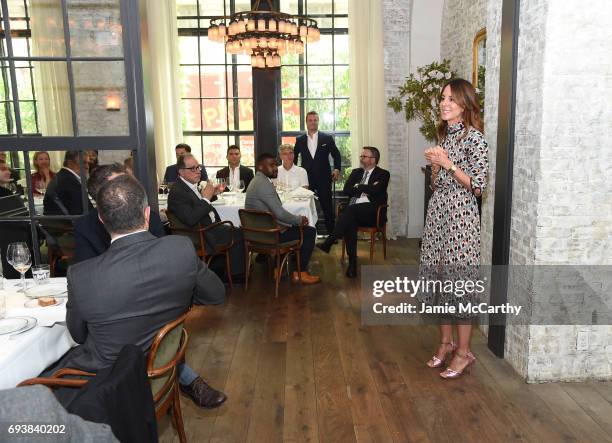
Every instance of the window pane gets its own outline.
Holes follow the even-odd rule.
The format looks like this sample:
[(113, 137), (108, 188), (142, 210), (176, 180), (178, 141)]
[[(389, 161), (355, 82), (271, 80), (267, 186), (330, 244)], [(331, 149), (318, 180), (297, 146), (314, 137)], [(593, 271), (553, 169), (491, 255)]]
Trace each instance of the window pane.
[(181, 103), (182, 103), (182, 127), (184, 131), (201, 131), (201, 114), (200, 99), (183, 99)]
[[(48, 1), (29, 2), (28, 13), (30, 17), (31, 34), (30, 45), (30, 54), (28, 54), (28, 46), (25, 44), (27, 39), (20, 39), (19, 45), (13, 44), (14, 56), (49, 56), (62, 57), (66, 56), (65, 49), (63, 19), (60, 0), (50, 0)], [(15, 4), (19, 2), (9, 2)]]
[(206, 64), (225, 64), (225, 49), (223, 44), (221, 43), (211, 41), (206, 37), (200, 37), (200, 51), (201, 63)]
[(282, 56), (282, 65), (286, 66), (287, 65), (297, 65), (301, 63), (303, 64), (303, 58), (301, 62), (300, 60), (300, 56), (297, 54), (287, 54)]
[[(83, 0), (68, 0), (67, 6), (69, 21), (71, 51), (73, 56), (123, 57), (122, 36), (122, 28), (120, 18), (120, 9), (119, 0), (111, 0), (97, 1), (93, 6), (90, 2), (88, 7), (83, 8)], [(92, 7), (95, 7), (95, 13), (93, 13)]]
[(324, 131), (333, 131), (334, 125), (334, 111), (333, 100), (306, 100), (306, 107), (305, 111), (308, 112), (312, 110), (316, 111), (319, 115), (319, 128)]
[[(202, 160), (201, 138), (198, 134), (198, 136), (185, 136), (182, 142), (188, 144), (192, 149), (192, 153), (198, 160), (201, 164)], [(175, 151), (173, 146), (169, 146), (172, 153), (173, 159), (175, 156)]]
[(32, 100), (33, 98), (32, 84), (31, 69), (27, 68), (21, 68), (15, 70), (17, 80), (18, 94), (20, 100)]
[(348, 30), (348, 17), (335, 17), (334, 20), (334, 26), (336, 30), (341, 29), (345, 31)]
[[(215, 167), (223, 167), (227, 165), (226, 154), (228, 143), (227, 136), (223, 135), (217, 136), (203, 136), (203, 145), (204, 157), (203, 161), (206, 166), (208, 172), (208, 166)], [(211, 176), (211, 172), (209, 170), (209, 176)]]
[(307, 0), (307, 14), (311, 15), (312, 14), (332, 14), (332, 6), (333, 2), (329, 0)]
[(283, 136), (282, 139), (282, 144), (288, 144), (294, 146), (295, 146), (296, 138), (296, 136)]
[(299, 88), (299, 84), (300, 78), (299, 74), (300, 68), (298, 67), (291, 67), (283, 66), (281, 69), (281, 76), (282, 98), (296, 98), (300, 97)]
[(201, 0), (197, 3), (199, 3), (199, 11), (201, 16), (220, 16), (224, 15), (230, 11), (224, 11), (224, 0), (207, 0), (203, 1)]
[(0, 105), (0, 135), (16, 134), (16, 129), (14, 111), (12, 102), (2, 102)]
[(348, 35), (335, 35), (334, 37), (335, 51), (334, 55), (335, 59), (335, 63), (340, 64), (349, 64), (349, 44)]
[(227, 107), (225, 99), (204, 99), (202, 102), (203, 131), (227, 131)]
[(282, 129), (284, 131), (300, 131), (300, 105), (298, 100), (282, 100), (282, 106), (283, 122)]
[(348, 14), (348, 0), (334, 0), (334, 13), (337, 14)]
[(252, 70), (251, 66), (237, 66), (238, 97), (245, 98), (251, 98), (253, 94), (252, 89)]
[(202, 66), (201, 71), (202, 71), (201, 80), (202, 97), (221, 98), (226, 97), (225, 69), (225, 66)]
[(190, 36), (178, 36), (179, 52), (179, 64), (198, 64), (198, 37)]
[(30, 101), (20, 101), (20, 110), (22, 133), (25, 134), (36, 134), (39, 132), (38, 129), (37, 118), (35, 110), (35, 106), (34, 102)]
[(244, 11), (248, 11), (252, 9), (251, 1), (249, 0), (235, 0), (235, 11), (237, 12)]
[(239, 123), (239, 129), (242, 131), (251, 131), (254, 129), (253, 118), (253, 99), (238, 99)]
[(290, 14), (298, 14), (298, 0), (281, 0), (280, 3), (280, 10), (285, 13)]
[(341, 154), (342, 160), (342, 165), (351, 165), (351, 147), (350, 136), (335, 136), (335, 142)]
[(349, 122), (349, 100), (335, 100), (335, 113), (336, 125), (335, 130), (340, 131), (347, 131), (350, 129)]
[(348, 97), (349, 95), (350, 84), (349, 83), (349, 68), (344, 66), (335, 66), (335, 97)]
[(307, 78), (308, 88), (307, 97), (318, 97), (322, 98), (333, 97), (333, 66), (309, 66), (307, 69)]
[(198, 66), (182, 66), (180, 69), (180, 94), (181, 98), (196, 98), (200, 96), (199, 85), (199, 70)]
[[(128, 110), (125, 83), (124, 63), (120, 61), (113, 62), (103, 61), (73, 62), (76, 102), (76, 111), (79, 135), (129, 135)], [(106, 73), (102, 77), (100, 73)]]
[[(33, 62), (34, 91), (37, 101), (37, 109), (39, 117), (39, 132), (44, 136), (74, 136), (72, 121), (72, 107), (70, 97), (67, 69), (67, 63), (63, 61), (50, 62)], [(99, 79), (99, 66), (91, 71), (82, 72), (79, 68), (82, 64), (74, 62), (73, 69), (75, 88), (82, 86), (81, 81), (88, 82), (88, 75)], [(101, 100), (95, 103), (94, 95), (100, 94), (100, 90), (88, 90), (92, 101), (88, 103), (78, 101), (84, 97), (77, 94), (77, 102), (83, 106), (90, 107), (89, 112), (95, 112), (94, 106), (104, 106), (103, 96), (97, 97)], [(96, 115), (89, 121), (97, 127)]]
[(239, 136), (239, 145), (241, 149), (241, 164), (249, 167), (253, 167), (255, 163), (254, 156), (254, 136), (251, 135), (247, 136)]
[(332, 35), (321, 35), (320, 41), (315, 44), (307, 45), (307, 60), (308, 64), (332, 64)]
[(177, 16), (197, 16), (197, 0), (176, 0)]

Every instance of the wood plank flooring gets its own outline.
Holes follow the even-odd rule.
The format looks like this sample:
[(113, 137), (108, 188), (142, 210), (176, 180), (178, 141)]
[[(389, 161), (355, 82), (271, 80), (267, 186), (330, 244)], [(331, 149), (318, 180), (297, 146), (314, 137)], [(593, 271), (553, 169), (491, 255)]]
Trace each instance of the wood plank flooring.
[[(248, 294), (239, 286), (235, 287), (224, 306), (195, 308), (186, 323), (191, 337), (187, 355), (187, 362), (212, 385), (228, 394), (228, 400), (220, 409), (206, 411), (199, 409), (183, 396), (181, 400), (187, 437), (190, 442), (448, 442), (498, 442), (515, 441), (538, 442), (612, 442), (612, 383), (596, 383), (527, 385), (508, 364), (488, 351), (484, 337), (476, 330), (473, 349), (479, 360), (471, 374), (458, 380), (446, 381), (424, 365), (438, 342), (437, 330), (432, 326), (385, 326), (367, 327), (361, 325), (359, 281), (344, 278), (337, 245), (329, 256), (317, 251), (313, 256), (312, 271), (322, 276), (323, 284), (300, 287), (283, 280), (277, 300), (264, 265), (255, 265)], [(418, 259), (417, 240), (389, 241), (388, 260), (383, 262), (381, 249), (377, 248), (374, 264), (416, 264)], [(159, 426), (160, 442), (177, 442), (178, 438), (168, 419), (163, 419)], [(367, 263), (368, 243), (360, 242), (360, 263)]]

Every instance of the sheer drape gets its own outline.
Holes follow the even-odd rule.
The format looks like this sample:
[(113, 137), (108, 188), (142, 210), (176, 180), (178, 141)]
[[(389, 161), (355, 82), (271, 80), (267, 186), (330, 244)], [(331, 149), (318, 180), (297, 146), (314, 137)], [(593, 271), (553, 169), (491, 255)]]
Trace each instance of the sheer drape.
[(381, 160), (380, 165), (385, 168), (389, 161), (387, 153), (387, 139), (386, 104), (384, 84), (384, 68), (382, 14), (382, 2), (378, 0), (349, 0), (349, 32), (350, 106), (350, 123), (353, 167), (358, 165), (358, 156), (363, 146), (368, 145), (377, 147), (381, 152)]

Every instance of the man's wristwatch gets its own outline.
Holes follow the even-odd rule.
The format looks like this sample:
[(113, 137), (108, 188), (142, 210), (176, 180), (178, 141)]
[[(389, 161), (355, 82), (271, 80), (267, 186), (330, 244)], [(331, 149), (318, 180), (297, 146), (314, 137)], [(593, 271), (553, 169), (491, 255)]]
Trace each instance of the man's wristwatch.
[(454, 175), (457, 169), (457, 168), (454, 164), (449, 168), (448, 167), (447, 171), (450, 175)]

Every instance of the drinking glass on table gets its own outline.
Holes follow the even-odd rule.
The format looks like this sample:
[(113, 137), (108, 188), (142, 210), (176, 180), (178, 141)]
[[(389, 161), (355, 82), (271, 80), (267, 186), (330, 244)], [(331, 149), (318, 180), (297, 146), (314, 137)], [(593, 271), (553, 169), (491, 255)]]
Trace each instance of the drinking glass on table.
[(220, 191), (220, 192), (224, 192), (227, 185), (226, 179), (222, 178), (216, 178), (214, 181), (215, 186), (218, 186)]
[(20, 273), (21, 277), (21, 281), (22, 289), (18, 292), (26, 293), (26, 283), (25, 274), (31, 266), (31, 257), (28, 246), (25, 242), (17, 242), (9, 244), (7, 252), (7, 260), (16, 271)]
[(48, 283), (50, 276), (50, 267), (46, 263), (42, 265), (32, 267), (32, 272), (34, 283), (37, 285), (42, 285)]
[(244, 180), (239, 180), (238, 183), (237, 188), (236, 190), (241, 193), (242, 192), (243, 192), (245, 188), (245, 184)]
[(161, 189), (161, 194), (165, 195), (168, 188), (168, 185), (166, 181), (165, 180), (160, 184), (159, 188)]

